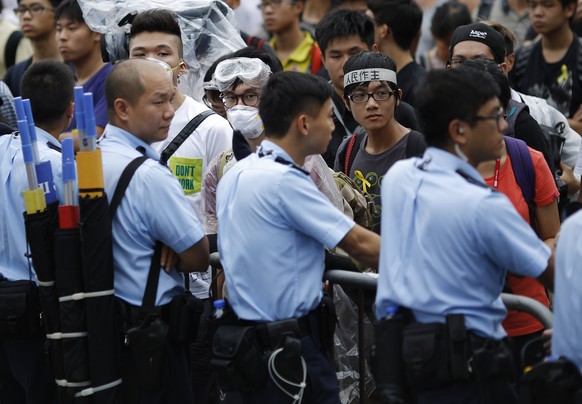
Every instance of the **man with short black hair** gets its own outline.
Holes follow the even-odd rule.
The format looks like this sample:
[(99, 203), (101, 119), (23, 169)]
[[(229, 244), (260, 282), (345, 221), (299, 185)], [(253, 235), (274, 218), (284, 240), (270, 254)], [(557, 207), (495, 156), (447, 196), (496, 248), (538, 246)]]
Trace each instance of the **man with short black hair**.
[[(29, 99), (36, 126), (37, 144), (41, 162), (50, 161), (55, 188), (49, 191), (56, 192), (58, 200), (63, 201), (62, 162), (58, 137), (69, 124), (73, 114), (73, 98), (74, 76), (72, 72), (66, 65), (56, 61), (42, 61), (36, 63), (27, 70), (22, 80), (22, 97)], [(8, 134), (0, 137), (0, 178), (2, 178), (0, 205), (0, 216), (4, 217), (0, 222), (0, 280), (11, 281), (35, 279), (34, 271), (27, 257), (28, 250), (22, 213), (26, 210), (22, 193), (28, 186), (25, 164), (23, 159), (21, 137), (17, 134)], [(45, 338), (42, 332), (34, 337), (0, 337), (0, 403), (21, 403), (36, 404), (56, 402), (56, 386), (53, 373), (46, 360), (45, 349)]]
[(14, 10), (20, 21), (20, 27), (25, 37), (29, 39), (32, 43), (33, 53), (31, 57), (10, 67), (3, 79), (9, 87), (12, 94), (15, 97), (20, 95), (20, 84), (25, 71), (32, 64), (41, 60), (49, 59), (56, 60), (62, 60), (58, 51), (56, 35), (56, 23), (54, 17), (56, 7), (60, 4), (61, 0), (19, 0), (18, 7)]
[(397, 78), (399, 86), (402, 90), (402, 100), (415, 107), (416, 93), (416, 87), (427, 73), (413, 58), (420, 33), (422, 18), (422, 10), (414, 0), (368, 0), (368, 14), (373, 18), (376, 29), (375, 40), (376, 44), (374, 49), (386, 54), (397, 64)]
[(581, 59), (582, 45), (580, 39), (572, 30), (570, 24), (575, 14), (577, 5), (577, 0), (532, 0), (528, 2), (530, 19), (537, 34), (541, 36), (540, 40), (526, 47), (522, 47), (516, 51), (516, 62), (509, 76), (515, 89), (526, 94), (537, 96), (546, 100), (568, 118), (570, 126), (579, 133), (582, 133), (582, 74), (579, 61)]
[[(333, 206), (315, 186), (308, 173), (301, 168), (307, 156), (325, 151), (333, 130), (331, 93), (328, 83), (319, 77), (295, 72), (283, 72), (272, 75), (263, 91), (259, 106), (259, 113), (264, 125), (266, 138), (256, 152), (234, 165), (222, 178), (217, 189), (217, 215), (220, 226), (218, 244), (229, 293), (229, 300), (236, 315), (242, 320), (263, 323), (268, 327), (289, 327), (289, 341), (300, 341), (295, 352), (281, 339), (282, 354), (273, 351), (270, 375), (262, 385), (251, 390), (249, 400), (254, 403), (282, 402), (295, 395), (306, 402), (339, 404), (339, 388), (334, 369), (326, 354), (330, 347), (328, 339), (321, 332), (318, 311), (323, 295), (321, 282), (324, 268), (324, 246), (331, 248), (338, 246), (366, 265), (375, 267), (378, 257), (379, 237), (358, 225)], [(277, 370), (285, 372), (297, 362), (299, 366), (295, 386), (280, 382)]]
[[(71, 63), (74, 67), (78, 85), (82, 86), (85, 93), (89, 92), (93, 93), (93, 101), (97, 136), (101, 135), (107, 123), (107, 111), (104, 90), (104, 82), (111, 68), (111, 64), (102, 62), (101, 49), (101, 34), (90, 29), (84, 20), (82, 12), (77, 0), (64, 0), (56, 9), (55, 14), (58, 49), (65, 62)], [(69, 131), (77, 127), (75, 117), (70, 126)]]
[(316, 74), (321, 67), (321, 51), (310, 33), (301, 29), (301, 17), (305, 4), (305, 0), (262, 0), (260, 5), (266, 30), (273, 35), (269, 43), (274, 50), (282, 64), (285, 71), (295, 71)]
[[(507, 312), (500, 297), (507, 271), (539, 279), (548, 288), (553, 288), (553, 254), (519, 215), (505, 196), (488, 187), (475, 168), (479, 163), (500, 158), (503, 145), (503, 132), (506, 127), (497, 84), (485, 72), (469, 69), (431, 70), (420, 89), (423, 95), (417, 106), (417, 112), (429, 147), (422, 158), (415, 158), (397, 162), (382, 180), (382, 250), (376, 299), (376, 317), (385, 320), (376, 328), (378, 363), (387, 363), (387, 355), (399, 355), (404, 358), (403, 368), (391, 370), (391, 374), (405, 374), (418, 402), (431, 403), (459, 402), (470, 403), (487, 402), (518, 403), (512, 383), (512, 355), (504, 340), (506, 334), (501, 324)], [(383, 389), (400, 383), (379, 373), (380, 390), (398, 394), (396, 389)], [(390, 338), (401, 338), (402, 344), (389, 345)], [(417, 349), (422, 343), (435, 348), (427, 351)], [(396, 324), (403, 324), (404, 330), (394, 334)], [(409, 310), (411, 317), (402, 317), (403, 309)], [(429, 365), (434, 371), (424, 371)]]
[[(344, 79), (343, 66), (350, 57), (360, 52), (371, 50), (374, 43), (374, 25), (370, 18), (361, 12), (344, 9), (337, 9), (324, 16), (316, 28), (316, 34), (323, 57), (323, 61), (329, 75), (332, 89), (332, 98), (334, 110), (334, 119), (335, 129), (332, 135), (332, 139), (323, 157), (328, 165), (333, 168), (338, 149), (343, 140), (355, 133), (363, 130), (344, 103)], [(406, 103), (398, 103), (395, 114), (402, 125), (416, 130), (418, 125), (412, 106)]]

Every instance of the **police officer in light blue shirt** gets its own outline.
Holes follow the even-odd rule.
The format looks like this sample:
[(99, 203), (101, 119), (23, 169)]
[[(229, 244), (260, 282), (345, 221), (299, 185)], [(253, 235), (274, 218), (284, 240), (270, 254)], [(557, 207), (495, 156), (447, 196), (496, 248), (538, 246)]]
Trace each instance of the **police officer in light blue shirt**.
[[(315, 311), (322, 298), (322, 278), (324, 267), (324, 246), (331, 248), (339, 246), (368, 265), (376, 267), (379, 248), (379, 237), (345, 217), (316, 187), (305, 170), (300, 168), (308, 155), (325, 152), (334, 128), (329, 84), (317, 77), (294, 72), (275, 73), (264, 87), (259, 106), (259, 113), (264, 125), (266, 138), (257, 152), (234, 165), (220, 181), (217, 192), (218, 246), (225, 273), (230, 302), (235, 312), (241, 319), (264, 323), (295, 318), (316, 319)], [(301, 354), (307, 364), (307, 383), (311, 388), (311, 402), (324, 403), (339, 403), (339, 388), (333, 367), (322, 352), (317, 323), (312, 322), (310, 335), (301, 338)], [(265, 386), (252, 390), (250, 401), (258, 403), (289, 400), (270, 378)]]
[[(411, 310), (416, 323), (444, 323), (449, 315), (464, 314), (464, 327), (470, 333), (471, 350), (476, 351), (476, 341), (494, 346), (507, 335), (500, 324), (507, 314), (500, 297), (507, 271), (521, 275), (537, 278), (551, 289), (553, 268), (549, 260), (551, 252), (517, 213), (506, 197), (486, 186), (475, 168), (481, 162), (499, 158), (503, 144), (503, 132), (506, 127), (498, 97), (499, 87), (480, 71), (462, 72), (455, 70), (429, 72), (417, 111), (422, 120), (427, 143), (431, 146), (421, 158), (406, 160), (395, 164), (383, 180), (382, 242), (375, 316), (385, 318), (389, 306), (397, 305)], [(417, 395), (419, 402), (479, 402), (479, 393), (474, 382), (452, 379)], [(499, 376), (501, 390), (495, 391), (500, 402), (516, 402), (516, 396), (508, 381)], [(473, 377), (481, 377), (475, 369)]]
[(582, 309), (582, 275), (580, 268), (582, 261), (582, 212), (578, 212), (566, 220), (562, 226), (556, 249), (556, 264), (554, 306), (554, 326), (552, 346), (552, 355), (556, 357), (564, 357), (575, 363), (582, 373), (582, 351), (580, 347), (580, 335), (582, 335), (582, 323), (580, 316)]
[[(62, 200), (63, 192), (60, 145), (57, 138), (69, 125), (73, 114), (73, 89), (75, 82), (73, 74), (67, 66), (58, 61), (41, 61), (31, 66), (23, 77), (21, 88), (22, 97), (30, 101), (36, 127), (37, 143), (40, 162), (50, 162), (55, 188), (50, 192), (56, 192), (57, 199)], [(0, 137), (0, 274), (9, 281), (36, 279), (32, 263), (24, 256), (28, 252), (23, 215), (25, 209), (23, 191), (28, 189), (27, 175), (22, 153), (22, 146), (19, 134), (8, 134)], [(44, 348), (45, 336), (25, 338), (0, 338), (0, 402), (13, 403), (56, 403), (56, 393), (54, 377), (46, 360)]]
[[(155, 61), (135, 59), (118, 63), (108, 76), (105, 86), (109, 123), (99, 144), (102, 151), (104, 179), (107, 195), (112, 197), (122, 172), (132, 160), (144, 154), (149, 157), (135, 173), (113, 220), (114, 291), (130, 314), (142, 305), (154, 248), (157, 240), (164, 245), (161, 261), (155, 305), (162, 308), (162, 314), (172, 298), (184, 292), (183, 279), (178, 272), (206, 271), (208, 264), (208, 245), (202, 225), (189, 205), (177, 180), (168, 169), (157, 162), (159, 156), (149, 145), (166, 137), (174, 111), (171, 104), (175, 90), (165, 69)], [(170, 341), (165, 339), (163, 374), (160, 388), (144, 391), (135, 379), (129, 381), (125, 376), (123, 385), (126, 396), (137, 391), (140, 396), (148, 395), (150, 402), (190, 403), (192, 398), (186, 359), (186, 346)], [(124, 375), (135, 375), (137, 371), (127, 348), (124, 354)], [(130, 324), (134, 327), (140, 324)]]

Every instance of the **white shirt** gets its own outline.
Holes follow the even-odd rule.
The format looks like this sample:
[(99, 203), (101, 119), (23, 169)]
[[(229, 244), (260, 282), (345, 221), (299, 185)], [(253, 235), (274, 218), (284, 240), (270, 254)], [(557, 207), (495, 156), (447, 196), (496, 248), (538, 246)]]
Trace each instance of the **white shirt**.
[[(169, 159), (167, 165), (178, 179), (189, 203), (202, 223), (206, 223), (203, 206), (202, 197), (203, 180), (207, 170), (208, 163), (221, 153), (231, 148), (233, 131), (228, 121), (218, 115), (214, 114), (206, 118), (198, 127), (184, 142)], [(186, 95), (185, 100), (175, 112), (169, 131), (167, 139), (160, 142), (155, 142), (151, 146), (160, 154), (193, 118), (202, 112), (208, 110), (207, 106)], [(211, 275), (209, 270), (207, 273), (190, 273), (190, 291), (199, 298), (208, 298), (208, 290), (210, 285)]]

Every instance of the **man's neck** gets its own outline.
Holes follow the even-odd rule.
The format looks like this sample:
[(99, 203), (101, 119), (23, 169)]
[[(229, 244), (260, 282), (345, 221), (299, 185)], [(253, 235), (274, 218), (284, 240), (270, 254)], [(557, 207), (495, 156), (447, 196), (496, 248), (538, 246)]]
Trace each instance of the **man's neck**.
[(366, 152), (374, 155), (379, 154), (384, 152), (393, 146), (403, 137), (409, 132), (409, 129), (400, 124), (393, 118), (385, 127), (374, 130), (370, 130), (366, 129), (368, 136), (365, 148)]
[[(59, 136), (65, 131), (68, 126), (68, 123), (65, 126), (64, 121), (65, 123), (64, 118), (62, 120), (58, 120), (58, 121), (50, 125), (46, 125), (37, 123), (37, 127), (43, 130), (48, 133), (53, 137), (58, 140), (59, 140)], [(68, 119), (67, 118), (67, 122), (70, 122)]]
[(389, 56), (396, 64), (397, 68), (397, 72), (401, 71), (405, 67), (413, 61), (412, 57), (409, 50), (403, 50), (396, 45), (397, 44), (390, 43), (386, 41), (381, 48), (381, 52)]
[(78, 60), (74, 62), (77, 79), (77, 84), (82, 85), (88, 81), (104, 67), (107, 64), (102, 61), (101, 54), (99, 48), (85, 58)]
[(41, 60), (51, 59), (56, 60), (63, 60), (58, 50), (56, 38), (56, 32), (51, 33), (46, 35), (41, 38), (37, 38), (32, 42), (33, 52), (33, 62), (37, 62)]
[(574, 35), (572, 31), (568, 25), (564, 25), (559, 29), (557, 30), (542, 36), (541, 43), (543, 51), (563, 51), (565, 52), (569, 47), (574, 39)]
[(305, 159), (309, 154), (304, 151), (300, 146), (300, 143), (296, 137), (288, 133), (283, 138), (267, 137), (266, 139), (270, 141), (280, 147), (290, 156), (294, 163), (303, 167)]
[(186, 95), (184, 95), (176, 86), (176, 92), (174, 96), (173, 102), (172, 104), (174, 108), (174, 110), (178, 110), (182, 105), (186, 99)]
[(280, 53), (290, 55), (299, 45), (304, 39), (304, 34), (301, 30), (298, 22), (292, 24), (286, 29), (278, 33), (274, 34), (277, 55)]

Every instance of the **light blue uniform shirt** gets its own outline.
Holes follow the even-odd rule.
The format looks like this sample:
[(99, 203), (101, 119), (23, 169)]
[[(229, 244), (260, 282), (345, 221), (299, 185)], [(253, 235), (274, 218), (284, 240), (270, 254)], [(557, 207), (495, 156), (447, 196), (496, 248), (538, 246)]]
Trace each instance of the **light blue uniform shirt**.
[[(504, 195), (487, 187), (478, 172), (471, 166), (452, 154), (436, 148), (429, 148), (422, 159), (410, 159), (396, 163), (384, 177), (381, 196), (383, 201), (381, 232), (382, 236), (378, 288), (376, 299), (376, 317), (383, 318), (387, 305), (394, 304), (412, 309), (417, 322), (444, 322), (447, 314), (464, 314), (466, 327), (485, 337), (500, 339), (506, 335), (501, 323), (507, 313), (500, 297), (507, 270), (516, 274), (536, 278), (545, 270), (551, 252), (522, 218)], [(455, 171), (461, 171), (476, 183), (471, 183)]]
[[(23, 196), (23, 191), (28, 189), (28, 184), (20, 136), (16, 135), (5, 135), (0, 137), (0, 182), (2, 186), (0, 193), (0, 273), (10, 280), (16, 280), (29, 279), (29, 263), (25, 255), (27, 251), (27, 246), (23, 214), (25, 207)], [(62, 160), (61, 153), (48, 147), (47, 142), (60, 149), (61, 146), (57, 139), (40, 128), (36, 128), (37, 140), (40, 162), (50, 161), (52, 169), (54, 183), (58, 199), (62, 200), (63, 191), (62, 180)], [(32, 269), (32, 261), (30, 263)]]
[(582, 373), (582, 352), (581, 345), (582, 325), (582, 232), (582, 212), (578, 212), (563, 223), (557, 245), (555, 262), (556, 268), (555, 278), (554, 311), (554, 327), (552, 347), (552, 356), (563, 356), (574, 362)]
[(270, 141), (264, 140), (258, 153), (265, 153), (264, 158), (254, 153), (233, 166), (220, 181), (217, 192), (218, 246), (227, 282), (230, 301), (234, 310), (241, 319), (266, 322), (304, 316), (318, 305), (322, 297), (322, 278), (324, 267), (324, 246), (334, 248), (354, 226), (354, 222), (334, 207), (316, 187), (308, 175), (294, 167), (274, 161), (277, 156), (289, 162), (291, 158), (285, 151)]
[[(201, 240), (204, 236), (203, 227), (186, 199), (178, 181), (167, 168), (158, 163), (159, 155), (146, 143), (129, 133), (112, 125), (107, 125), (103, 136), (99, 143), (102, 153), (105, 188), (110, 202), (123, 170), (134, 159), (142, 155), (136, 148), (143, 147), (148, 158), (135, 173), (120, 204), (112, 223), (113, 228), (114, 282), (116, 296), (135, 306), (141, 307), (155, 242), (160, 241), (178, 253), (181, 253)], [(174, 269), (168, 274), (161, 268), (156, 300), (157, 306), (169, 303), (173, 297), (183, 292), (183, 277)]]

